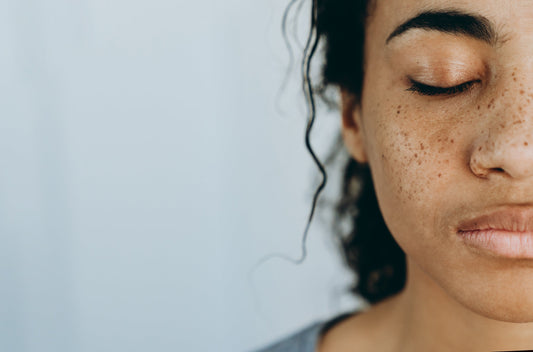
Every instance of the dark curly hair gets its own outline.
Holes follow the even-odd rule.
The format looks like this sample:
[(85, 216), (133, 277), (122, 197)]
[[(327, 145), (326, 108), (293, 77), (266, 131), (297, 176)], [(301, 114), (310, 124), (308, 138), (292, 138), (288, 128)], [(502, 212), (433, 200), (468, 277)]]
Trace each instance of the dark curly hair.
[[(403, 289), (406, 279), (406, 266), (405, 253), (398, 245), (386, 226), (376, 197), (371, 173), (367, 164), (361, 164), (349, 156), (343, 167), (341, 198), (333, 204), (334, 208), (333, 228), (343, 254), (345, 264), (349, 267), (356, 277), (351, 291), (373, 304), (397, 293)], [(375, 0), (312, 0), (311, 29), (304, 55), (303, 70), (304, 86), (310, 109), (310, 121), (306, 135), (306, 142), (309, 150), (323, 174), (323, 183), (316, 192), (311, 217), (317, 204), (316, 199), (326, 182), (325, 170), (314, 154), (308, 142), (310, 128), (315, 117), (314, 96), (324, 97), (328, 88), (335, 87), (343, 90), (352, 95), (356, 103), (360, 105), (365, 65), (364, 56), (365, 30), (367, 21), (373, 10)], [(309, 69), (318, 47), (323, 47), (321, 79), (318, 85), (311, 85)], [(331, 164), (343, 150), (342, 138), (338, 138), (324, 164)], [(340, 224), (349, 223), (348, 230)]]

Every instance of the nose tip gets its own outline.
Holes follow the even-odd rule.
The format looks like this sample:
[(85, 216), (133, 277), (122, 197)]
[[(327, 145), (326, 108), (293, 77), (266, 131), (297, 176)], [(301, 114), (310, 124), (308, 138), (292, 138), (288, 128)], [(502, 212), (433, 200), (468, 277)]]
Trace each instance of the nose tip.
[(511, 178), (520, 179), (527, 178), (533, 176), (533, 143), (526, 140), (514, 138), (508, 138), (505, 142), (495, 138), (491, 140), (488, 139), (474, 146), (474, 150), (471, 154), (470, 161), (470, 170), (477, 176), (481, 178), (487, 178), (491, 175), (496, 174), (506, 175)]

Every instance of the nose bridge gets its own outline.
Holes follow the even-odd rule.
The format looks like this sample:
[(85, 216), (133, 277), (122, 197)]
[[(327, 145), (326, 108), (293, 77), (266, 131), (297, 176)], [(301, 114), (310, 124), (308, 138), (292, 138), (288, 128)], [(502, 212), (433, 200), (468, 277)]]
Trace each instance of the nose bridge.
[(491, 99), (487, 106), (487, 118), (491, 120), (485, 133), (481, 133), (473, 148), (470, 161), (471, 170), (480, 177), (486, 177), (491, 173), (504, 173), (514, 178), (533, 177), (533, 59), (525, 58), (520, 61), (520, 65), (515, 65), (508, 74), (507, 79), (501, 79), (502, 89), (498, 89), (499, 95)]
[[(515, 97), (522, 101), (523, 95), (531, 99), (530, 93), (531, 95), (533, 92), (533, 55), (529, 54), (529, 50), (525, 50), (522, 47), (521, 51), (516, 53), (511, 63), (508, 64), (506, 68), (502, 70), (501, 80), (506, 86), (508, 91), (512, 93), (520, 92), (520, 96), (515, 95)], [(533, 53), (533, 44), (529, 43), (528, 47)]]

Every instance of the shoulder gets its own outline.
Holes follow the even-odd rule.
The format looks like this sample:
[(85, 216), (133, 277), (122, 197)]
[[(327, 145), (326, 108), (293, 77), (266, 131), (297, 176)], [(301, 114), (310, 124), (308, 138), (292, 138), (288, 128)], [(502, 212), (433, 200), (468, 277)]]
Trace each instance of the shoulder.
[(316, 322), (304, 328), (277, 342), (254, 352), (334, 352), (353, 351), (356, 345), (357, 351), (394, 351), (395, 341), (400, 335), (398, 328), (402, 324), (395, 319), (392, 313), (400, 295), (395, 295), (376, 304), (367, 309), (363, 309), (337, 316), (327, 321)]
[(317, 341), (320, 331), (324, 324), (324, 322), (316, 322), (296, 332), (295, 332), (288, 336), (255, 352), (314, 352)]
[(338, 322), (352, 315), (354, 313), (346, 313), (326, 321), (320, 321), (309, 325), (274, 343), (253, 352), (316, 352), (317, 344), (323, 332)]
[(401, 335), (401, 321), (395, 319), (393, 312), (395, 303), (399, 296), (395, 296), (384, 300), (375, 304), (368, 309), (341, 322), (325, 332), (320, 341), (319, 351), (324, 352), (338, 352), (353, 351), (355, 345), (358, 351), (393, 351), (397, 350), (396, 344), (397, 340)]

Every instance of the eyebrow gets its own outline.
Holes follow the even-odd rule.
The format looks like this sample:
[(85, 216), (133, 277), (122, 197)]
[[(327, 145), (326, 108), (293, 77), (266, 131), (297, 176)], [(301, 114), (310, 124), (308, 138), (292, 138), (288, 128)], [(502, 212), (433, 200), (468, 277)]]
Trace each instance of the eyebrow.
[(423, 12), (399, 25), (387, 38), (386, 43), (387, 45), (393, 38), (397, 37), (411, 29), (420, 28), (418, 29), (432, 30), (459, 35), (463, 35), (494, 45), (497, 40), (494, 25), (485, 17), (478, 15), (471, 14), (457, 10), (453, 10), (437, 11), (433, 10)]

